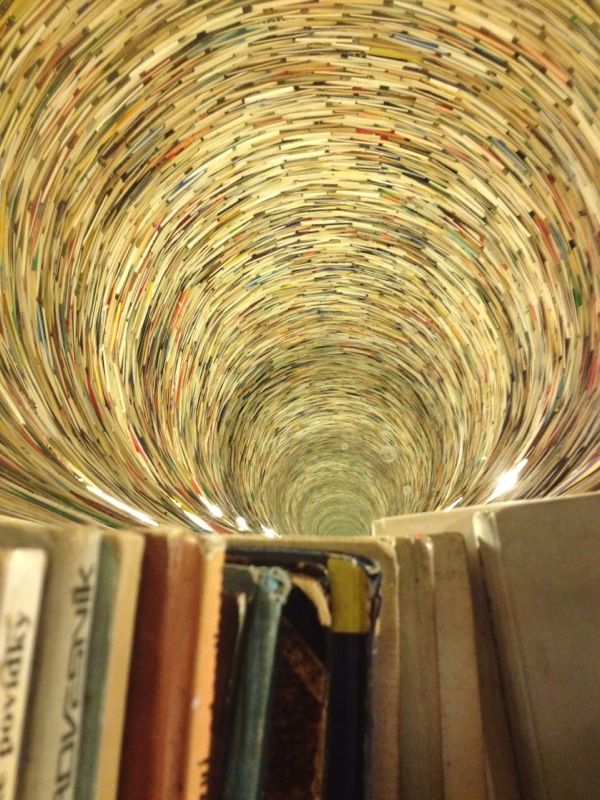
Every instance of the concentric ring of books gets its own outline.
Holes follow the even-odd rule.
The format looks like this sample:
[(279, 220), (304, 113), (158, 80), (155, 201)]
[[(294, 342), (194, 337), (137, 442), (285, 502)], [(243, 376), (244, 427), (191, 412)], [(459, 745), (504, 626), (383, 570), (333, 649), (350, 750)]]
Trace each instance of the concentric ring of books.
[(150, 519), (177, 518), (218, 530), (233, 530), (240, 518), (251, 529), (326, 534), (362, 532), (375, 517), (444, 506), (459, 497), (470, 503), (486, 500), (501, 472), (528, 458), (519, 492), (524, 498), (598, 486), (599, 258), (598, 14), (583, 0), (449, 3), (438, 0), (379, 2), (242, 2), (5, 0), (0, 6), (0, 277), (2, 284), (0, 352), (0, 493), (4, 509), (27, 515), (124, 520), (132, 507)]

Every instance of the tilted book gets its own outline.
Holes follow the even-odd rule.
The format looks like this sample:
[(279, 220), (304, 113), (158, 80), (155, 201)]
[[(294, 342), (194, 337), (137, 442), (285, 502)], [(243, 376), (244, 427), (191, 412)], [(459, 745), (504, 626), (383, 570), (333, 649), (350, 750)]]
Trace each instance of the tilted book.
[(589, 800), (600, 796), (600, 683), (598, 679), (600, 651), (600, 494), (590, 494), (516, 505), (476, 515), (475, 521), (499, 649), (502, 678), (506, 694), (524, 798), (531, 800)]

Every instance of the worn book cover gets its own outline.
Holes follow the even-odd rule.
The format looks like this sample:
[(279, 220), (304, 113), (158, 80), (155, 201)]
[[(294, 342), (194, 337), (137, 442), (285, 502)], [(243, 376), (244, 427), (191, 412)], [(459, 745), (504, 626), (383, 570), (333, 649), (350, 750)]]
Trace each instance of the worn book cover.
[(18, 800), (37, 800), (48, 797), (70, 800), (74, 799), (83, 720), (84, 696), (90, 636), (97, 582), (100, 534), (92, 527), (69, 526), (50, 526), (9, 520), (2, 517), (0, 521), (0, 546), (41, 548), (47, 552), (47, 568), (44, 594), (40, 609), (38, 630), (17, 792)]
[(79, 764), (76, 797), (88, 800), (114, 800), (117, 790), (126, 699), (144, 540), (142, 535), (120, 531), (107, 531), (102, 534), (97, 594), (92, 627), (89, 665), (86, 686), (82, 744)]
[[(289, 570), (300, 555), (306, 563), (321, 563), (327, 570), (332, 613), (329, 687), (325, 797), (353, 800), (370, 791), (369, 769), (372, 762), (378, 766), (373, 772), (373, 793), (383, 797), (396, 797), (391, 792), (397, 773), (397, 739), (382, 741), (387, 730), (397, 731), (398, 719), (390, 720), (390, 708), (397, 709), (398, 690), (397, 677), (397, 594), (395, 586), (395, 559), (392, 548), (369, 539), (345, 538), (288, 537), (268, 544), (273, 561), (283, 563)], [(229, 537), (228, 547), (244, 547), (265, 550), (264, 539), (257, 537)], [(381, 599), (382, 575), (384, 570), (389, 596), (382, 605)], [(388, 697), (389, 705), (385, 707), (383, 697)]]
[(600, 650), (600, 494), (589, 494), (508, 506), (476, 515), (475, 521), (499, 649), (501, 669), (515, 743), (523, 796), (535, 800), (586, 800), (600, 796), (600, 684), (597, 678)]
[(200, 598), (201, 552), (197, 535), (180, 529), (163, 529), (146, 532), (129, 681), (119, 784), (119, 800), (178, 800), (181, 794), (186, 757), (189, 710), (193, 692)]
[(0, 549), (0, 799), (5, 800), (17, 800), (17, 781), (32, 665), (37, 633), (40, 602), (42, 595), (47, 559), (46, 552), (40, 549), (4, 548)]
[(398, 587), (398, 599), (400, 623), (400, 669), (398, 678), (400, 687), (400, 780), (402, 800), (443, 800), (444, 796), (441, 738), (440, 705), (434, 586), (433, 546), (427, 538), (396, 537), (395, 545), (399, 574)]
[(233, 707), (232, 729), (226, 761), (223, 794), (224, 800), (256, 800), (260, 797), (265, 761), (265, 745), (268, 732), (268, 712), (271, 695), (274, 660), (282, 609), (291, 588), (289, 576), (285, 571), (276, 567), (256, 567), (236, 565), (226, 565), (224, 569), (224, 579), (227, 592), (243, 594), (248, 598), (249, 614), (244, 645), (239, 654), (240, 665)]
[(473, 529), (473, 519), (478, 510), (493, 507), (488, 505), (468, 507), (387, 518), (373, 522), (373, 534), (379, 536), (408, 537), (434, 535), (447, 532), (461, 533), (464, 537), (467, 550), (475, 627), (483, 727), (484, 731), (488, 788), (490, 795), (498, 800), (522, 800), (518, 785), (515, 759), (498, 667), (498, 660), (476, 541)]
[(472, 603), (469, 582), (466, 550), (463, 537), (459, 534), (445, 533), (430, 537), (432, 545), (435, 587), (435, 610), (441, 721), (444, 792), (444, 800), (487, 800), (486, 770)]
[(196, 649), (188, 718), (188, 727), (185, 748), (185, 765), (182, 797), (186, 800), (200, 800), (206, 796), (208, 788), (207, 784), (211, 746), (211, 735), (215, 688), (217, 652), (225, 545), (223, 539), (217, 536), (197, 537), (200, 570), (198, 578), (200, 586), (199, 605), (196, 612)]

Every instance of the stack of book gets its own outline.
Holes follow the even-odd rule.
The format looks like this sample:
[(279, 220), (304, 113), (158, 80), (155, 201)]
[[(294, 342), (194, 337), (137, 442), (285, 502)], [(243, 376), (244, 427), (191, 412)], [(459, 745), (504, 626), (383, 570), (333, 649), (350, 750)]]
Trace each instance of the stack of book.
[(600, 493), (553, 500), (507, 503), (375, 521), (371, 537), (291, 538), (201, 535), (177, 528), (126, 531), (36, 524), (0, 518), (0, 796), (5, 800), (259, 800), (426, 800), (589, 800), (600, 795), (600, 692), (595, 674), (600, 658)]

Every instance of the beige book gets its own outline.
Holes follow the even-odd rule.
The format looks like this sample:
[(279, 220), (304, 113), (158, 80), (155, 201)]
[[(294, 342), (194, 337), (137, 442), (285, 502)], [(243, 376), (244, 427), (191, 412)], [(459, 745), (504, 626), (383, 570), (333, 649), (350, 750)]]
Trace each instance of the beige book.
[(382, 599), (373, 665), (372, 705), (373, 725), (372, 750), (371, 754), (374, 767), (370, 780), (372, 797), (378, 800), (399, 800), (399, 772), (398, 749), (399, 721), (399, 626), (396, 559), (392, 544), (387, 541), (363, 537), (335, 537), (287, 536), (283, 539), (271, 540), (256, 536), (229, 536), (226, 543), (245, 545), (255, 544), (277, 548), (299, 548), (358, 555), (373, 559), (380, 564), (382, 577)]
[(591, 494), (504, 507), (474, 517), (491, 605), (510, 717), (516, 745), (519, 773), (527, 800), (589, 800), (600, 796), (600, 683), (597, 678), (600, 653), (600, 494)]
[(46, 554), (44, 550), (20, 548), (0, 548), (0, 783), (0, 799), (5, 800), (15, 800), (22, 741), (38, 622), (39, 609), (43, 588), (46, 565)]
[(448, 533), (432, 537), (435, 587), (435, 605), (444, 785), (444, 800), (485, 800), (487, 796), (484, 748), (473, 614), (469, 582), (466, 549), (461, 535)]
[(200, 800), (206, 793), (211, 741), (212, 718), (217, 664), (217, 643), (219, 628), (225, 544), (221, 536), (197, 536), (200, 559), (199, 579), (200, 589), (196, 613), (197, 623), (195, 659), (191, 690), (187, 740), (186, 745), (183, 798), (187, 800)]
[(107, 531), (103, 533), (100, 551), (100, 569), (92, 630), (86, 690), (86, 699), (76, 795), (77, 800), (115, 800), (117, 789), (126, 700), (144, 540), (142, 536), (121, 531)]
[(31, 693), (24, 738), (17, 796), (21, 800), (73, 800), (74, 796), (82, 725), (82, 717), (91, 625), (97, 582), (99, 535), (92, 527), (70, 526), (52, 526), (8, 520), (0, 519), (0, 546), (43, 548), (48, 557), (45, 591), (40, 610), (36, 651), (31, 682)]
[(489, 505), (485, 505), (387, 518), (376, 521), (372, 527), (375, 535), (408, 537), (434, 535), (447, 532), (457, 532), (463, 535), (467, 549), (475, 626), (483, 728), (484, 732), (489, 797), (498, 800), (520, 800), (521, 796), (518, 784), (515, 757), (503, 695), (498, 667), (498, 661), (479, 558), (476, 539), (473, 529), (473, 519), (477, 511), (493, 507)]
[(400, 625), (400, 660), (399, 681), (400, 691), (399, 744), (401, 769), (400, 774), (401, 796), (404, 800), (444, 800), (440, 715), (440, 708), (432, 543), (427, 539), (397, 537), (395, 545), (398, 568), (398, 598)]

